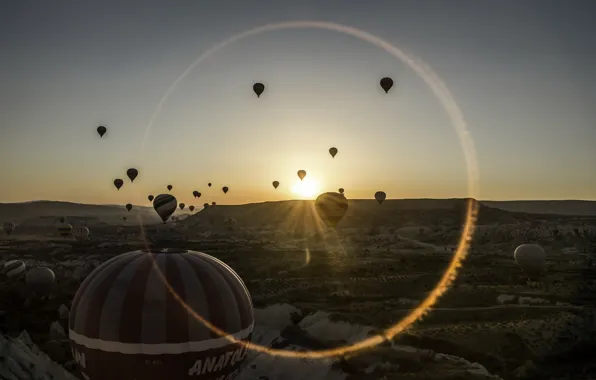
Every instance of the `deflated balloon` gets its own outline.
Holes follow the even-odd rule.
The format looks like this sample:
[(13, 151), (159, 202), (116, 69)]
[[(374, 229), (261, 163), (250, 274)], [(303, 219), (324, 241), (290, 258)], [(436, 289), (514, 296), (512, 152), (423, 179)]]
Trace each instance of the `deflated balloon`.
[(297, 173), (297, 174), (301, 181), (303, 180), (306, 175), (307, 174), (305, 170), (299, 170)]
[(222, 189), (222, 191), (225, 193), (223, 194), (227, 194), (227, 193), (229, 189), (227, 186), (224, 186)]
[(179, 207), (181, 211), (184, 210), (185, 206), (185, 204), (184, 203), (180, 203), (179, 206)]
[(386, 193), (382, 191), (377, 191), (374, 196), (376, 200), (379, 204), (382, 204), (386, 198)]
[(275, 189), (277, 189), (280, 183), (277, 181), (273, 181), (272, 184)]
[(334, 158), (338, 152), (338, 149), (334, 147), (331, 147), (329, 150), (330, 156), (331, 154), (332, 158)]
[(124, 181), (121, 179), (115, 179), (113, 183), (114, 183), (114, 185), (117, 189), (118, 191), (123, 185)]
[(193, 212), (195, 208), (192, 204), (190, 207), (189, 205), (189, 209), (192, 213)]
[(172, 185), (168, 185), (167, 188), (170, 192), (171, 191), (173, 187)]
[(263, 83), (258, 82), (253, 85), (253, 90), (257, 96), (258, 98), (264, 92), (265, 86)]
[(137, 178), (138, 174), (139, 174), (137, 169), (133, 168), (131, 168), (127, 170), (127, 175), (131, 182), (134, 182), (134, 179)]
[(153, 195), (149, 195), (148, 198), (148, 199), (150, 202), (153, 201), (154, 197)]
[(126, 204), (126, 206), (125, 206), (128, 211), (130, 212), (133, 206), (131, 205), (133, 204), (128, 203), (130, 204)]
[(394, 83), (392, 79), (389, 77), (385, 77), (380, 80), (380, 85), (386, 93), (392, 88)]
[(522, 244), (515, 249), (514, 254), (514, 258), (516, 262), (528, 275), (533, 280), (538, 279), (543, 271), (546, 258), (546, 253), (542, 247), (536, 244)]
[(58, 234), (63, 237), (68, 237), (71, 235), (72, 231), (72, 227), (70, 224), (62, 223), (57, 226)]
[(11, 235), (15, 228), (16, 227), (14, 223), (10, 222), (5, 222), (3, 225), (3, 229), (4, 231), (7, 235)]
[(315, 202), (315, 207), (319, 216), (327, 226), (327, 227), (334, 228), (343, 217), (348, 209), (348, 201), (343, 195), (333, 192), (327, 192), (318, 196)]
[(343, 196), (344, 192), (344, 189), (343, 188), (339, 188), (339, 190), (338, 190), (340, 194), (342, 194)]
[(175, 197), (171, 195), (167, 194), (161, 194), (156, 196), (153, 202), (154, 209), (160, 217), (165, 224), (167, 219), (173, 214), (177, 207), (177, 201)]
[[(249, 347), (234, 340), (250, 343), (254, 322), (252, 301), (245, 285), (237, 273), (220, 260), (204, 253), (179, 249), (128, 252), (109, 260), (94, 270), (81, 284), (73, 300), (69, 317), (69, 327), (72, 352), (86, 378), (90, 380), (133, 380), (236, 379), (249, 352)], [(205, 319), (206, 325), (189, 314), (189, 310)], [(208, 328), (212, 325), (224, 336), (220, 337)], [(101, 342), (100, 346), (89, 342)]]
[(103, 136), (107, 131), (106, 127), (104, 126), (101, 126), (97, 127), (97, 132), (100, 136), (101, 139)]

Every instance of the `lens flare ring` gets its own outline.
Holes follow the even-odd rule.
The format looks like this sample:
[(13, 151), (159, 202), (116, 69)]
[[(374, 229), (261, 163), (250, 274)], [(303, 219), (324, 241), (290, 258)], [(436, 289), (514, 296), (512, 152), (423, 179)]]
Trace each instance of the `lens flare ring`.
[(371, 33), (351, 27), (331, 22), (319, 21), (292, 21), (288, 22), (271, 23), (241, 32), (232, 36), (203, 53), (171, 84), (153, 112), (145, 131), (141, 146), (142, 153), (147, 139), (157, 115), (177, 85), (200, 63), (228, 45), (258, 34), (288, 29), (322, 29), (341, 33), (358, 38), (382, 49), (407, 65), (429, 86), (444, 108), (460, 140), (466, 163), (468, 192), (471, 198), (467, 204), (465, 223), (455, 254), (436, 286), (422, 302), (404, 318), (378, 334), (353, 344), (325, 350), (297, 352), (280, 349), (274, 349), (234, 338), (212, 324), (190, 308), (172, 288), (154, 261), (153, 266), (172, 295), (191, 315), (216, 333), (232, 342), (245, 346), (253, 350), (275, 356), (304, 359), (318, 359), (342, 356), (348, 354), (353, 355), (362, 350), (372, 348), (394, 337), (405, 330), (431, 310), (433, 306), (456, 278), (458, 270), (467, 255), (477, 221), (479, 206), (477, 201), (478, 187), (478, 171), (475, 148), (462, 112), (446, 85), (434, 71), (420, 59), (409, 54)]

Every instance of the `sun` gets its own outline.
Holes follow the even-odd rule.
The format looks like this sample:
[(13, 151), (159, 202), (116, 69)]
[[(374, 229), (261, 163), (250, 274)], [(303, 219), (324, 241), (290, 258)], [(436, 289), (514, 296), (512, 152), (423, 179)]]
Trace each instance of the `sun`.
[(317, 180), (310, 178), (306, 178), (302, 181), (298, 180), (292, 188), (292, 192), (298, 195), (303, 198), (307, 199), (311, 199), (315, 197), (320, 192), (320, 186)]

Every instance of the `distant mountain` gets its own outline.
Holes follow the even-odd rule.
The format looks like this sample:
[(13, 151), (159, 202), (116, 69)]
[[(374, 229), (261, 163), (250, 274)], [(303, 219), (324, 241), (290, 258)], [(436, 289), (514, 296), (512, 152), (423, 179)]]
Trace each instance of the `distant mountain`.
[(579, 216), (596, 216), (596, 201), (568, 200), (553, 200), (551, 201), (481, 201), (482, 204), (492, 207), (508, 211), (541, 214), (574, 215)]
[[(138, 224), (138, 216), (140, 216), (145, 224), (152, 224), (161, 221), (152, 207), (140, 206), (134, 206), (130, 213), (123, 206), (111, 205), (95, 205), (53, 201), (31, 201), (33, 202), (15, 203), (0, 203), (0, 221), (12, 221), (18, 224), (41, 224), (45, 219), (49, 223), (55, 223), (61, 217), (65, 217), (66, 219), (81, 220), (80, 218), (90, 218), (95, 219), (107, 224)], [(122, 219), (124, 217), (128, 218), (126, 222)]]

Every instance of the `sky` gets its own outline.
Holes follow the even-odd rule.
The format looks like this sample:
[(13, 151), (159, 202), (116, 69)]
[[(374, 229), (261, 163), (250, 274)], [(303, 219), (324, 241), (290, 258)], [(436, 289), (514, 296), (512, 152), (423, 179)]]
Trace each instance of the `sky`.
[[(348, 198), (372, 198), (376, 191), (384, 190), (389, 198), (449, 198), (470, 196), (464, 151), (453, 124), (427, 84), (407, 65), (376, 45), (336, 31), (317, 29), (285, 29), (254, 35), (227, 45), (200, 62), (175, 87), (157, 112), (157, 107), (171, 85), (201, 54), (235, 34), (269, 23), (306, 20), (334, 22), (369, 32), (427, 63), (445, 83), (462, 111), (475, 146), (479, 177), (478, 200), (551, 199), (596, 199), (596, 25), (593, 21), (596, 5), (591, 1), (526, 0), (479, 1), (399, 0), (152, 1), (20, 1), (0, 2), (0, 202), (17, 202), (43, 199), (102, 204), (148, 204), (147, 195), (165, 193), (169, 183), (179, 201), (192, 204), (215, 201), (223, 205), (308, 197), (343, 187)], [(379, 86), (379, 79), (390, 75), (396, 83), (387, 95)], [(267, 88), (259, 99), (252, 91), (252, 84), (260, 80)], [(141, 172), (132, 185), (124, 173), (133, 166)], [(306, 182), (297, 188), (299, 169), (307, 170)], [(115, 178), (125, 178), (125, 186), (118, 192), (112, 183)], [(109, 132), (101, 139), (95, 130), (104, 124)], [(340, 150), (334, 160), (327, 151), (333, 145)], [(193, 189), (204, 194), (199, 201), (192, 198)], [(276, 191), (271, 184), (275, 179), (281, 183)], [(221, 190), (222, 185), (231, 188), (225, 196)]]

